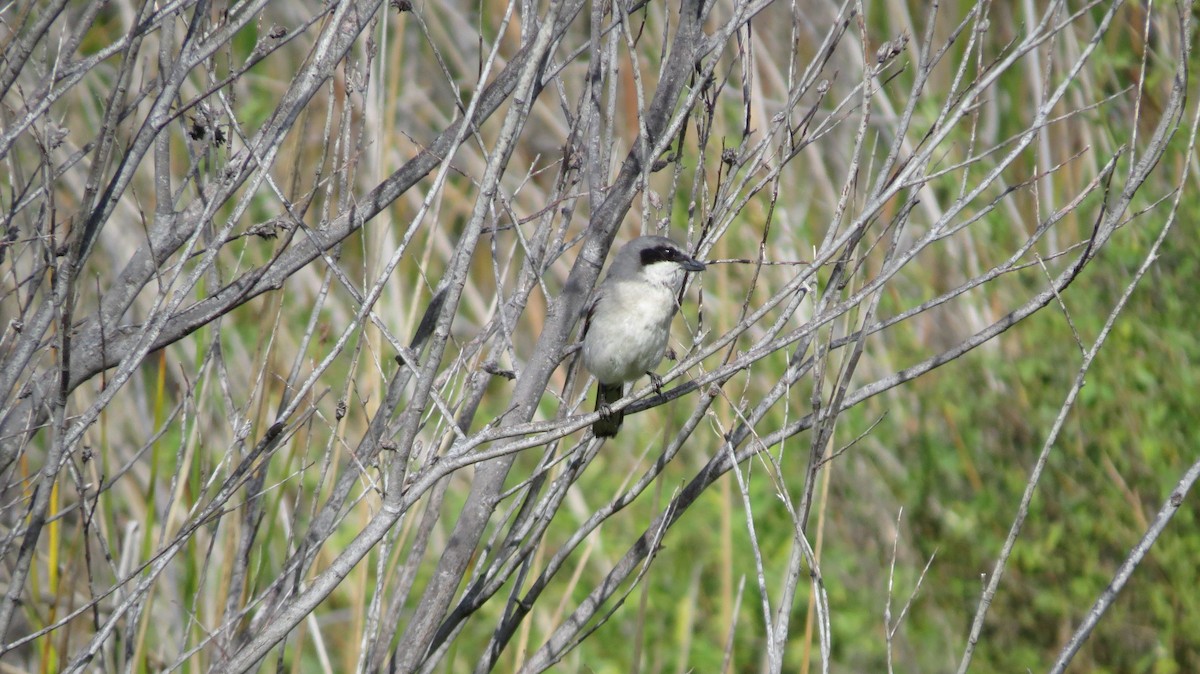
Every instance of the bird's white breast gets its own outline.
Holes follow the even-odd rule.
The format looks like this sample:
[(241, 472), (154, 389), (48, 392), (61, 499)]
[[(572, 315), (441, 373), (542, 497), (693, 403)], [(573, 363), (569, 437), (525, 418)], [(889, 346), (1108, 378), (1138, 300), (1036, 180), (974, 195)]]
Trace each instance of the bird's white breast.
[(583, 348), (584, 365), (600, 381), (607, 384), (622, 383), (635, 380), (658, 365), (665, 351), (669, 335), (671, 319), (677, 308), (674, 294), (666, 285), (641, 281), (619, 282), (605, 288), (593, 312)]

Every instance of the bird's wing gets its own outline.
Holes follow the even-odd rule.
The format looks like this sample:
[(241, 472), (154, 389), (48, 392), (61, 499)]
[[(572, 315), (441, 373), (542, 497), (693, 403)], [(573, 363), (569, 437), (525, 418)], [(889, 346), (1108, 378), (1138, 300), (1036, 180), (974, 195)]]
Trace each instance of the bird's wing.
[(592, 319), (603, 292), (603, 286), (596, 289), (590, 301), (586, 305), (583, 321), (583, 326), (580, 335), (581, 342), (586, 336), (590, 327)]

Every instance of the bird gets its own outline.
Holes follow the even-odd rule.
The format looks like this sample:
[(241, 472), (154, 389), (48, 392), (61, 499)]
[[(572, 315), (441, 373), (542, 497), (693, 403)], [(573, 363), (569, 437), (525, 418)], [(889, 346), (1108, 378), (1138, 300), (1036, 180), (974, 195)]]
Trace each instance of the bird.
[(624, 412), (611, 410), (610, 405), (624, 396), (624, 385), (648, 374), (658, 387), (662, 381), (653, 371), (666, 353), (671, 321), (678, 308), (677, 291), (686, 272), (702, 272), (707, 266), (690, 255), (676, 242), (664, 236), (641, 236), (626, 243), (617, 253), (588, 310), (583, 332), (582, 360), (584, 365), (598, 381), (595, 409), (602, 415), (593, 425), (594, 436), (603, 438), (615, 436), (623, 421)]

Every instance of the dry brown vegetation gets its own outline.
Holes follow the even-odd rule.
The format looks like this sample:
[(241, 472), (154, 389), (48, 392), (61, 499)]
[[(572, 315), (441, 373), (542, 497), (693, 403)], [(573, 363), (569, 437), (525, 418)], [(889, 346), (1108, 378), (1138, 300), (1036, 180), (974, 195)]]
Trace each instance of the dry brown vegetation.
[[(1101, 413), (1083, 386), (1105, 345), (1142, 282), (1196, 213), (1193, 11), (1182, 2), (771, 2), (766, 0), (393, 2), (83, 3), (20, 1), (0, 9), (0, 183), (0, 654), (11, 671), (547, 671), (921, 671), (1064, 668), (1078, 656), (1092, 668), (1186, 670), (1200, 646), (1174, 626), (1196, 611), (1172, 602), (1191, 548), (1164, 552), (1143, 623), (1123, 649), (1083, 645), (1185, 500), (1200, 468), (1186, 452), (1149, 453), (1129, 464), (1077, 438), (1173, 422)], [(625, 399), (626, 428), (606, 443), (591, 436), (590, 385), (573, 352), (579, 317), (612, 246), (640, 233), (668, 234), (712, 264), (686, 288), (663, 391), (641, 381)], [(1064, 443), (1081, 469), (1059, 473)], [(1108, 483), (1087, 487), (1093, 465)]]

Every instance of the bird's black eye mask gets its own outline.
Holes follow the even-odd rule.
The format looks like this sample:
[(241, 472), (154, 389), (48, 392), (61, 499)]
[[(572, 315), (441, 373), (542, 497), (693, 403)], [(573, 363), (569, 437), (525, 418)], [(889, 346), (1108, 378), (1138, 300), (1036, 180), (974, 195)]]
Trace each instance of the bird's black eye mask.
[(643, 249), (640, 253), (640, 259), (642, 266), (648, 266), (655, 263), (662, 262), (681, 262), (687, 259), (678, 249), (669, 246), (661, 245)]

